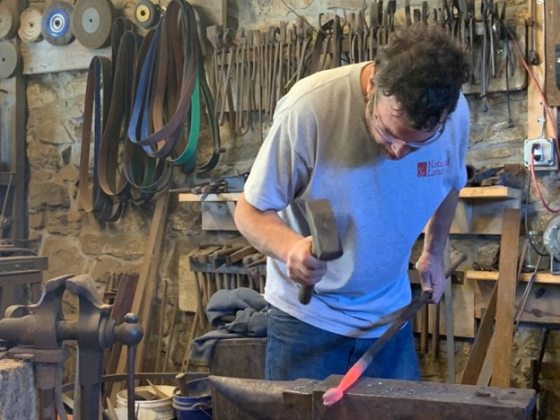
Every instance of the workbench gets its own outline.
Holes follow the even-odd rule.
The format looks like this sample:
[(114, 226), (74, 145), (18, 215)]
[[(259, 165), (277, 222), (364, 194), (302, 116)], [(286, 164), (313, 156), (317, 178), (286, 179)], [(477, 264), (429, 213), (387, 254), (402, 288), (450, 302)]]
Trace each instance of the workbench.
[[(560, 307), (557, 302), (560, 302), (560, 275), (556, 275), (548, 272), (539, 272), (536, 277), (527, 301), (524, 312), (521, 317), (521, 322), (539, 325), (555, 326), (560, 325)], [(498, 278), (498, 272), (492, 271), (484, 271), (470, 270), (465, 273), (465, 278), (475, 282), (474, 307), (474, 314), (475, 318), (480, 319), (487, 307), (491, 292), (494, 285)], [(526, 285), (531, 276), (531, 273), (523, 273), (517, 286), (516, 293), (516, 302), (519, 302), (524, 291)]]
[[(15, 256), (0, 256), (0, 318), (4, 317), (4, 311), (8, 306), (18, 304), (27, 304), (26, 300), (35, 302), (39, 299), (40, 295), (42, 279), (42, 271), (47, 269), (48, 265), (48, 258), (34, 255), (17, 255)], [(29, 287), (28, 299), (25, 298), (25, 294), (23, 290), (25, 286)]]

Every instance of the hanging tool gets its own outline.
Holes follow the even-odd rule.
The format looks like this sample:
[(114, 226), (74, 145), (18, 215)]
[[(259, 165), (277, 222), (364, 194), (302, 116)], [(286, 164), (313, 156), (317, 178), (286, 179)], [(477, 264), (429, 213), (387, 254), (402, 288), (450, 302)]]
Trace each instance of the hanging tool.
[(373, 1), (370, 6), (369, 27), (369, 45), (369, 59), (374, 60), (376, 55), (378, 44), (379, 46), (379, 40), (377, 36), (377, 32), (381, 22), (380, 17), (381, 11), (380, 13), (379, 4), (377, 1)]
[[(374, 343), (347, 372), (337, 386), (328, 390), (323, 394), (323, 405), (330, 406), (341, 400), (345, 391), (357, 381), (371, 363), (376, 355), (390, 339), (392, 339), (401, 329), (416, 313), (421, 308), (431, 300), (431, 293), (423, 292), (417, 297), (410, 304), (396, 311), (397, 316), (391, 323), (389, 327)], [(450, 264), (444, 275), (445, 278), (449, 277), (466, 258), (466, 255), (462, 254)]]
[(480, 80), (481, 90), (480, 97), (483, 103), (483, 111), (487, 113), (488, 107), (487, 103), (488, 81), (488, 72), (489, 50), (489, 46), (490, 42), (489, 39), (491, 36), (490, 30), (487, 24), (489, 11), (489, 4), (488, 0), (482, 0), (481, 5), (481, 11), (483, 27), (483, 44), (481, 49), (480, 72)]
[[(340, 257), (343, 252), (337, 230), (336, 222), (330, 204), (327, 200), (310, 200), (305, 202), (306, 217), (312, 238), (312, 254), (318, 259), (322, 261), (330, 261)], [(303, 304), (308, 304), (314, 291), (314, 285), (302, 286), (299, 293), (299, 301)]]
[(411, 26), (412, 22), (411, 15), (411, 9), (410, 0), (405, 0), (405, 15), (406, 27)]
[(513, 127), (514, 125), (511, 108), (510, 82), (509, 80), (510, 74), (513, 75), (514, 69), (510, 48), (508, 31), (505, 23), (506, 9), (506, 2), (504, 1), (500, 12), (498, 12), (498, 5), (496, 4), (495, 18), (494, 22), (493, 31), (496, 35), (498, 41), (502, 43), (502, 50), (504, 51), (505, 59), (505, 70), (504, 68), (506, 87), (507, 106), (508, 118), (508, 127)]
[(428, 24), (429, 14), (429, 9), (428, 0), (427, 2), (426, 0), (422, 2), (421, 15), (421, 21), (426, 25)]
[(467, 0), (467, 8), (468, 30), (469, 39), (470, 61), (470, 66), (471, 70), (470, 79), (470, 83), (474, 85), (474, 81), (475, 50), (474, 46), (475, 28), (475, 23), (474, 19), (475, 13), (475, 7), (474, 0)]
[(530, 48), (528, 54), (528, 60), (529, 64), (534, 65), (539, 65), (539, 58), (535, 46), (535, 26), (536, 4), (536, 0), (530, 0), (531, 4), (530, 5), (531, 15), (527, 20), (527, 24), (529, 31), (529, 42)]

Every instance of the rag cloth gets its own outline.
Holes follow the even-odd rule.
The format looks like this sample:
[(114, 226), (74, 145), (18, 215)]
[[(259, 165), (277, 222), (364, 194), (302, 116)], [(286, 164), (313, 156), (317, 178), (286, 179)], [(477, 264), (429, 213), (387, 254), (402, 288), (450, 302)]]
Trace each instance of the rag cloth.
[(208, 364), (211, 357), (213, 349), (218, 340), (229, 338), (254, 337), (266, 337), (267, 319), (267, 303), (261, 294), (250, 288), (237, 288), (232, 290), (220, 289), (210, 297), (206, 310), (206, 314), (210, 324), (215, 329), (197, 338), (193, 341), (190, 359)]

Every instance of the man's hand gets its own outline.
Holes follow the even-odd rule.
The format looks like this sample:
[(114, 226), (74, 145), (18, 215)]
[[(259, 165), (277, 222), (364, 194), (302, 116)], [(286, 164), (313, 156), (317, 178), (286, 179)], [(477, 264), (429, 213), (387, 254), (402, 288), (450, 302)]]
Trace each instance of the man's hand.
[(422, 290), (426, 292), (431, 292), (432, 296), (430, 302), (435, 303), (439, 302), (445, 290), (446, 282), (444, 271), (444, 260), (442, 256), (434, 255), (424, 251), (416, 263), (416, 268), (420, 275)]
[(316, 258), (311, 254), (312, 238), (313, 237), (309, 236), (298, 241), (289, 249), (286, 262), (288, 275), (291, 279), (303, 285), (312, 285), (320, 281), (327, 271), (327, 263)]

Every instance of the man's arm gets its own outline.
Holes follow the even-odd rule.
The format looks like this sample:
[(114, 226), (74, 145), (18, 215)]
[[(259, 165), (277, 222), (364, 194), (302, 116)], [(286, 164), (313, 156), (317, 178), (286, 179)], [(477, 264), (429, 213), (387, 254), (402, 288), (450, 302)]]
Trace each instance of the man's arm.
[(247, 201), (242, 194), (237, 203), (234, 217), (236, 225), (241, 234), (259, 251), (286, 264), (289, 278), (305, 285), (315, 284), (326, 272), (326, 263), (315, 258), (311, 253), (312, 237), (305, 237), (291, 229), (278, 215), (275, 211), (262, 211), (256, 208)]
[(425, 230), (424, 243), (422, 254), (415, 266), (420, 273), (423, 290), (432, 292), (432, 301), (435, 303), (439, 302), (444, 292), (445, 285), (444, 270), (444, 253), (450, 228), (458, 201), (459, 197), (459, 191), (452, 189), (433, 215), (430, 220)]

